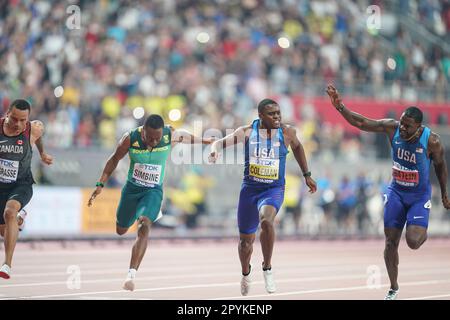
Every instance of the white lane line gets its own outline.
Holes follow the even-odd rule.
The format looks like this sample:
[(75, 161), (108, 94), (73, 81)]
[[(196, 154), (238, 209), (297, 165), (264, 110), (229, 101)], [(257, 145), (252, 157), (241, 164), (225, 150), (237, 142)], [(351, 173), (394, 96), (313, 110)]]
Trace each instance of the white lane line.
[[(198, 272), (195, 274), (175, 274), (147, 277), (141, 277), (137, 278), (137, 281), (148, 281), (169, 279), (200, 278), (227, 276), (236, 276), (238, 272), (229, 272), (207, 273)], [(313, 276), (297, 278), (290, 278), (287, 280), (281, 279), (277, 279), (277, 282), (286, 282), (293, 281), (302, 282), (332, 280), (367, 278), (367, 274), (361, 275), (353, 273), (349, 275), (327, 276), (328, 277), (319, 276)], [(42, 282), (37, 282), (13, 284), (0, 285), (0, 288), (31, 287), (40, 286), (65, 285), (67, 280), (65, 280)], [(409, 276), (446, 274), (450, 273), (450, 269), (432, 268), (431, 269), (407, 271), (406, 270), (402, 272), (402, 276)], [(90, 284), (119, 281), (123, 281), (124, 277), (119, 278), (107, 278), (87, 280), (82, 280), (80, 284)], [(116, 270), (94, 271), (83, 271), (81, 275), (95, 275), (99, 274), (103, 275), (113, 273), (121, 273), (125, 274), (123, 269), (114, 269)], [(281, 270), (276, 273), (284, 275), (294, 274), (296, 275), (300, 273), (298, 269), (293, 268), (291, 269)], [(360, 267), (332, 268), (336, 272), (338, 268), (348, 272), (352, 271), (361, 272), (362, 268)], [(140, 270), (138, 274), (157, 273), (154, 269), (148, 269), (146, 270)], [(66, 273), (54, 273), (49, 275), (59, 275), (65, 278), (69, 275)], [(386, 272), (383, 271), (380, 275), (385, 276)], [(38, 277), (43, 274), (35, 274), (34, 276)], [(159, 271), (165, 271), (163, 269)]]
[[(354, 265), (350, 266), (347, 264), (343, 263), (334, 265), (326, 264), (305, 265), (303, 264), (279, 264), (277, 267), (280, 273), (289, 272), (294, 270), (298, 273), (307, 273), (311, 270), (314, 272), (325, 272), (325, 270), (330, 270), (334, 273), (339, 270), (348, 271), (352, 270), (359, 271), (367, 266)], [(70, 264), (59, 265), (58, 268), (59, 272), (37, 272), (29, 273), (24, 270), (18, 271), (19, 267), (14, 268), (15, 271), (13, 275), (14, 279), (32, 278), (53, 277), (59, 276), (63, 277), (67, 276), (67, 268)], [(127, 270), (126, 267), (112, 269), (107, 267), (112, 265), (110, 263), (105, 265), (104, 267), (99, 265), (91, 265), (95, 268), (88, 266), (83, 263), (71, 265), (78, 265), (83, 275), (101, 275), (122, 273)], [(220, 269), (233, 270), (237, 270), (236, 263), (229, 262), (229, 263), (206, 264), (191, 265), (188, 267), (192, 270), (198, 272), (204, 272), (205, 269), (210, 270), (219, 267)], [(186, 270), (187, 266), (172, 266), (148, 267), (140, 269), (139, 273), (165, 273), (170, 272), (175, 274)], [(421, 270), (450, 270), (450, 265), (441, 265), (438, 267), (433, 266), (429, 267), (425, 265), (421, 265)], [(42, 269), (55, 269), (53, 265), (49, 265)], [(409, 270), (416, 270), (412, 265)], [(408, 268), (404, 270), (407, 272)]]
[[(222, 300), (243, 299), (247, 299), (261, 297), (268, 297), (296, 295), (315, 293), (335, 292), (344, 291), (367, 290), (372, 290), (366, 284), (365, 286), (361, 286), (330, 288), (324, 289), (310, 290), (294, 291), (281, 293), (265, 294), (256, 295), (240, 296), (224, 297), (214, 298), (210, 300)], [(417, 286), (435, 284), (450, 283), (450, 280), (431, 280), (429, 281), (408, 282), (402, 283), (402, 287), (405, 286)], [(384, 284), (379, 286), (385, 288), (390, 287), (390, 284)]]
[[(42, 295), (40, 296), (27, 296), (14, 298), (0, 299), (0, 300), (23, 299), (43, 299), (48, 298), (67, 297), (84, 295), (86, 296), (101, 294), (126, 293), (128, 291), (122, 290), (115, 290), (113, 291), (106, 291), (88, 292), (84, 292), (65, 294)], [(164, 287), (157, 288), (137, 289), (132, 292), (148, 292), (152, 291), (175, 290), (185, 289), (200, 288), (219, 287), (230, 286), (237, 286), (239, 282), (231, 282), (229, 283), (220, 283), (210, 284), (190, 285), (184, 286)]]
[[(173, 275), (150, 277), (138, 277), (135, 281), (148, 281), (170, 279), (197, 278), (217, 277), (226, 276), (235, 276), (236, 272), (232, 273), (224, 273), (202, 274), (202, 273), (191, 275), (185, 275), (187, 274), (179, 275)], [(37, 286), (67, 285), (67, 280), (62, 281), (45, 282), (33, 283), (14, 284), (8, 285), (0, 285), (0, 288), (30, 287)], [(80, 285), (89, 284), (114, 282), (119, 281), (121, 282), (125, 280), (125, 275), (124, 277), (118, 278), (99, 279), (93, 280), (81, 280)]]
[[(133, 291), (135, 292), (160, 291), (201, 288), (217, 287), (230, 286), (237, 286), (238, 282), (229, 282), (225, 283), (205, 284), (167, 287), (140, 289)], [(279, 283), (304, 282), (311, 282), (327, 280), (348, 279), (364, 279), (368, 276), (366, 274), (362, 275), (337, 276), (323, 277), (317, 277), (299, 278), (283, 279), (276, 281)], [(123, 290), (116, 290), (112, 291), (82, 292), (75, 293), (34, 296), (12, 297), (6, 299), (37, 299), (50, 298), (63, 297), (104, 294), (122, 293), (126, 292)], [(364, 286), (358, 286), (342, 288), (333, 288), (313, 290), (308, 290), (271, 294), (271, 296), (282, 296), (298, 294), (318, 293), (323, 292), (346, 291), (366, 289), (371, 290), (367, 285)], [(402, 283), (402, 286), (423, 285), (435, 284), (450, 283), (450, 280), (431, 280), (427, 281), (409, 282)], [(246, 299), (250, 298), (263, 297), (268, 295), (253, 295), (244, 297), (240, 296), (213, 298), (212, 300), (229, 299)], [(263, 284), (263, 281), (256, 281), (252, 284)], [(379, 288), (388, 286), (386, 285), (382, 285)], [(416, 275), (413, 272), (412, 275)]]
[(430, 299), (434, 299), (441, 298), (450, 297), (450, 294), (445, 294), (441, 295), (427, 296), (420, 297), (416, 297), (401, 299), (399, 300), (419, 300)]

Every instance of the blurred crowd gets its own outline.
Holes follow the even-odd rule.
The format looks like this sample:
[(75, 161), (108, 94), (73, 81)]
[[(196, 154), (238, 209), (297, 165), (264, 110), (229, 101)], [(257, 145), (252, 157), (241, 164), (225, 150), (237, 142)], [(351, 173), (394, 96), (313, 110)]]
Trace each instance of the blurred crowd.
[(404, 0), (400, 0), (395, 3), (397, 13), (405, 13), (409, 14), (421, 23), (425, 25), (428, 29), (445, 40), (450, 41), (450, 0), (422, 0), (416, 1)]
[[(450, 55), (439, 46), (418, 42), (409, 31), (398, 25), (391, 36), (382, 37), (376, 30), (367, 30), (365, 9), (372, 4), (379, 5), (383, 12), (397, 12), (394, 19), (401, 19), (401, 6), (421, 20), (438, 19), (446, 26), (444, 35), (448, 34), (449, 20), (448, 1), (400, 1), (398, 6), (383, 7), (382, 1), (320, 0), (213, 0), (209, 1), (171, 0), (138, 1), (116, 0), (78, 1), (2, 0), (0, 4), (0, 102), (4, 110), (16, 97), (25, 97), (33, 103), (33, 117), (43, 120), (47, 127), (46, 142), (48, 146), (60, 148), (87, 147), (111, 148), (125, 131), (141, 123), (143, 113), (135, 111), (141, 107), (145, 113), (161, 113), (170, 124), (188, 126), (200, 119), (205, 127), (222, 129), (238, 127), (255, 115), (255, 106), (262, 98), (307, 94), (310, 87), (316, 88), (311, 92), (322, 95), (327, 82), (337, 83), (345, 87), (344, 93), (366, 95), (382, 99), (419, 98), (417, 94), (402, 96), (403, 88), (426, 88), (430, 90), (429, 100), (444, 100), (449, 91), (450, 75)], [(181, 111), (170, 116), (172, 109)]]

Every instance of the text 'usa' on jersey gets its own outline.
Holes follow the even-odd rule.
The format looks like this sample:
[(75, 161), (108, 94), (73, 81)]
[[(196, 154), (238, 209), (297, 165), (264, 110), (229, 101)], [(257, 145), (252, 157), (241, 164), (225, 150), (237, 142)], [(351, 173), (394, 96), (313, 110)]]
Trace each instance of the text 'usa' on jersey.
[(255, 119), (252, 124), (252, 129), (245, 146), (245, 156), (244, 183), (248, 185), (261, 186), (281, 186), (285, 185), (285, 170), (286, 156), (288, 152), (285, 143), (282, 128), (272, 129), (271, 138), (261, 137), (260, 132), (267, 132), (267, 129), (260, 129), (260, 119)]
[(3, 128), (5, 119), (3, 117), (0, 121), (0, 186), (4, 186), (8, 187), (14, 184), (33, 184), (34, 182), (31, 169), (32, 149), (30, 141), (31, 131), (31, 123), (27, 122), (25, 131), (16, 136), (7, 136), (4, 132)]
[(392, 156), (393, 160), (392, 175), (392, 187), (399, 191), (414, 192), (431, 192), (431, 187), (429, 175), (431, 160), (428, 156), (428, 142), (431, 130), (425, 126), (419, 139), (412, 143), (402, 140), (399, 134), (399, 128), (397, 128), (392, 141)]

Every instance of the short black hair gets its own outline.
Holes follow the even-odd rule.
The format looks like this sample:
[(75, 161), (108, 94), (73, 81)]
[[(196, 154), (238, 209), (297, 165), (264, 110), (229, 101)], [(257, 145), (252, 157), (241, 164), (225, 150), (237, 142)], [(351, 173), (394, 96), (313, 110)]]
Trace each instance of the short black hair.
[(271, 105), (273, 104), (278, 105), (278, 103), (271, 99), (263, 99), (258, 105), (258, 112), (261, 113), (263, 112), (266, 106)]
[(423, 115), (422, 111), (418, 108), (414, 106), (410, 106), (412, 107), (408, 107), (404, 112), (405, 117), (406, 116), (414, 119), (416, 123), (422, 123), (423, 119)]
[(16, 108), (20, 110), (26, 110), (31, 111), (31, 106), (29, 102), (27, 100), (23, 99), (15, 99), (10, 105), (8, 110), (10, 111), (13, 109), (11, 108)]
[(165, 127), (164, 126), (164, 121), (162, 117), (156, 114), (151, 114), (153, 115), (148, 116), (145, 122), (145, 127), (149, 127), (153, 129), (157, 129)]

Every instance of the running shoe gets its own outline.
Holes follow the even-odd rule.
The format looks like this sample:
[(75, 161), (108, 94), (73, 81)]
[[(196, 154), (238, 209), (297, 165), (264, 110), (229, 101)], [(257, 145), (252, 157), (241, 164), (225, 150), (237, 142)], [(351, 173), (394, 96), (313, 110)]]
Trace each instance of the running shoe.
[(273, 273), (271, 269), (267, 269), (269, 270), (263, 270), (264, 279), (265, 283), (265, 287), (266, 291), (270, 294), (275, 292), (276, 290), (276, 288), (274, 280)]
[(9, 279), (10, 277), (11, 269), (7, 264), (3, 264), (3, 265), (0, 269), (0, 278)]
[(399, 291), (398, 289), (396, 290), (390, 289), (387, 294), (385, 298), (383, 299), (386, 300), (395, 300), (397, 299), (398, 291)]

